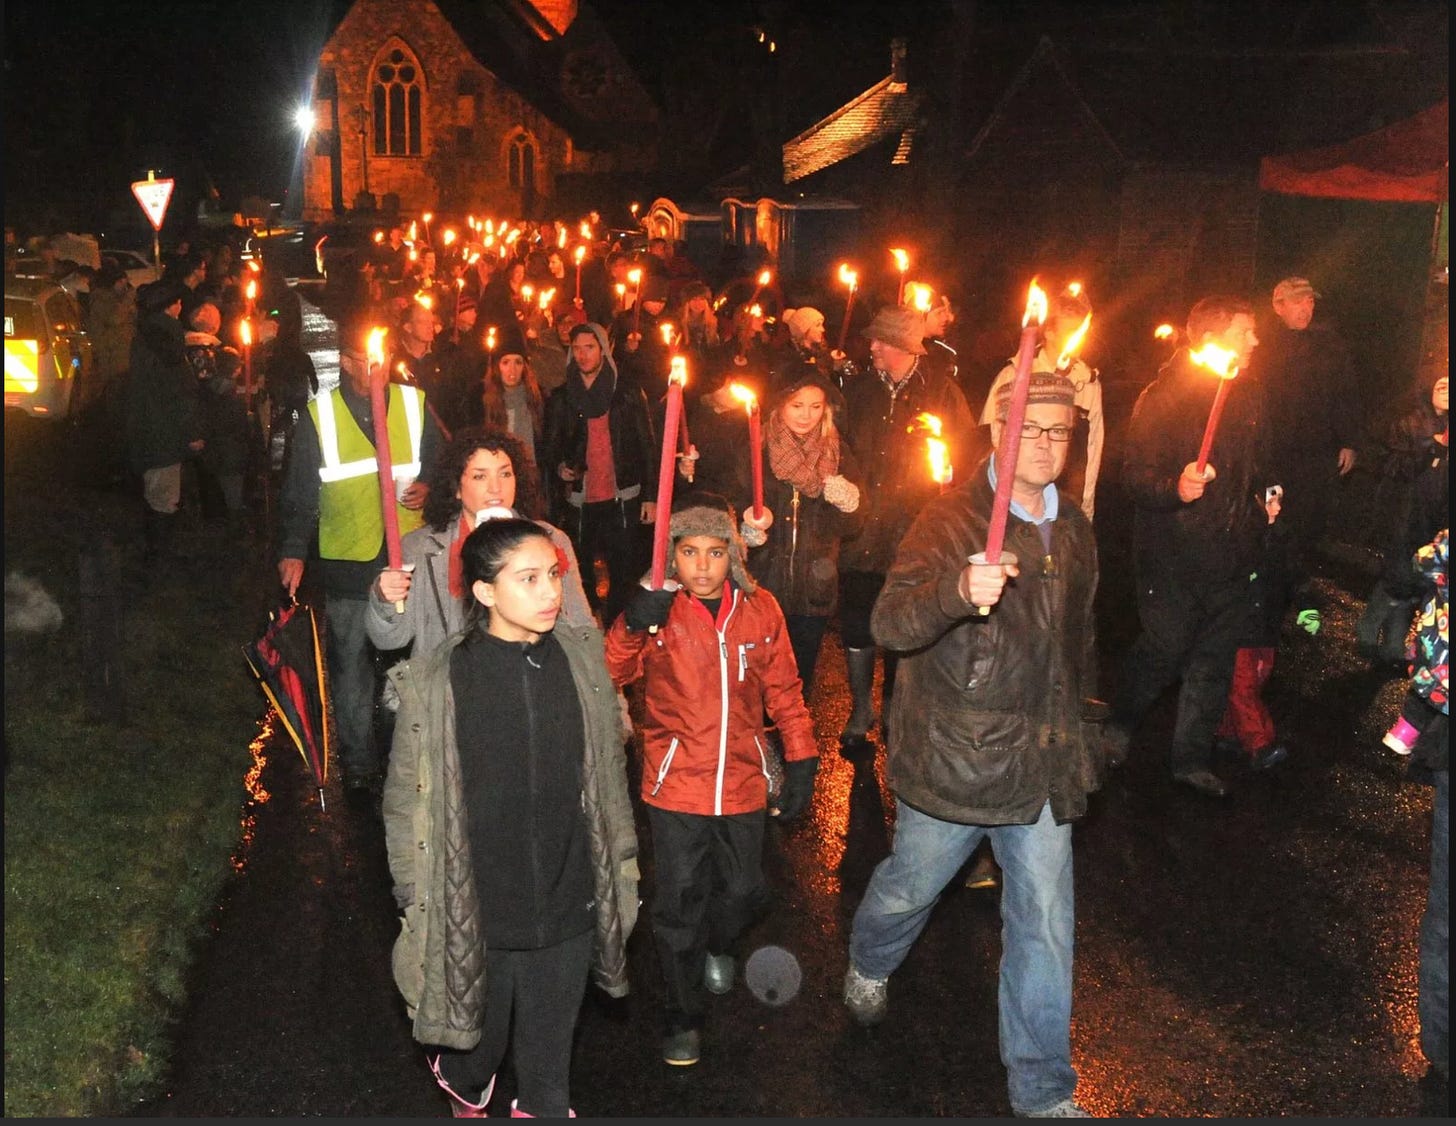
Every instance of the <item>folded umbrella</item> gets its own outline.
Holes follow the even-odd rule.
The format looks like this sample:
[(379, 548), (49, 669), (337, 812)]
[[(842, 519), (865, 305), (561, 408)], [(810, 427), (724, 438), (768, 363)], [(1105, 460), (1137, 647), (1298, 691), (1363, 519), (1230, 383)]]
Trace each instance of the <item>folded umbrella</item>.
[(270, 613), (270, 622), (258, 640), (243, 646), (244, 655), (262, 689), (313, 774), (323, 808), (323, 793), (334, 734), (328, 710), (326, 665), (317, 616), (312, 606), (294, 601)]

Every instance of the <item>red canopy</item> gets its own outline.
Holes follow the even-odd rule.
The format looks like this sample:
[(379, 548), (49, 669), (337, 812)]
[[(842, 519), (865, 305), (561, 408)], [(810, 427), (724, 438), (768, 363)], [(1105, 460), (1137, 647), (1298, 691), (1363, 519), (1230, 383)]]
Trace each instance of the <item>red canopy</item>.
[(1445, 198), (1449, 124), (1447, 100), (1404, 120), (1341, 144), (1261, 159), (1260, 186), (1263, 190), (1305, 196), (1391, 202), (1441, 203)]

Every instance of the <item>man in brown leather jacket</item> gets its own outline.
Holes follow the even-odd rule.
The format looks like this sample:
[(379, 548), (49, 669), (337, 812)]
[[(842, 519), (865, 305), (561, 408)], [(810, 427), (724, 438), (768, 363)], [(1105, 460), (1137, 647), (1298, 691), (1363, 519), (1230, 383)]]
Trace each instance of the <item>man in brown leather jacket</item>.
[[(926, 505), (902, 542), (871, 617), (875, 641), (902, 654), (901, 683), (893, 699), (886, 777), (898, 800), (893, 852), (877, 867), (854, 918), (843, 999), (860, 1024), (876, 1024), (887, 1015), (887, 980), (907, 956), (943, 889), (987, 836), (1003, 872), (1003, 947), (999, 991), (1001, 1040), (1012, 1109), (1022, 1117), (1086, 1117), (1076, 1102), (1070, 1047), (1073, 929), (1071, 821), (1087, 811), (1087, 794), (1100, 783), (1100, 746), (1083, 724), (1095, 677), (1093, 600), (1097, 581), (1096, 541), (1074, 497), (1057, 491), (1075, 421), (1074, 388), (1063, 376), (1034, 372), (1020, 439), (1003, 554), (997, 566), (969, 561), (985, 548), (995, 482), (994, 460), (981, 464), (962, 485)], [(1007, 384), (992, 432), (999, 443), (1012, 387)]]

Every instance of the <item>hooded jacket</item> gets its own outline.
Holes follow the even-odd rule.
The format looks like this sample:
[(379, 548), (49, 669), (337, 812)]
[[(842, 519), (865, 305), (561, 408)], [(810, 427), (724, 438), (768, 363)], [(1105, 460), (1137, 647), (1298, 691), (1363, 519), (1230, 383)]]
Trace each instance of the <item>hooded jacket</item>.
[[(418, 1042), (465, 1050), (479, 1042), (484, 1016), (486, 972), (485, 928), (473, 875), (450, 675), (450, 658), (463, 632), (429, 655), (399, 664), (389, 674), (401, 701), (383, 800), (386, 846), (396, 901), (404, 913), (393, 951), (393, 970)], [(583, 804), (588, 824), (595, 905), (593, 979), (609, 996), (620, 997), (628, 992), (625, 945), (637, 918), (637, 843), (626, 774), (624, 738), (614, 692), (601, 661), (601, 634), (593, 628), (561, 625), (553, 633), (568, 658), (584, 719)]]
[[(601, 346), (604, 364), (591, 389), (586, 388), (574, 357), (566, 366), (566, 382), (552, 391), (545, 403), (541, 460), (549, 480), (558, 481), (557, 468), (564, 464), (579, 470), (585, 466), (588, 435), (587, 420), (601, 413), (594, 405), (605, 399), (619, 500), (654, 498), (657, 485), (658, 449), (644, 393), (638, 386), (620, 377), (604, 329), (595, 323), (587, 325)], [(579, 479), (568, 486), (567, 501), (578, 509), (583, 501), (583, 481)], [(597, 389), (602, 380), (609, 380), (609, 389)]]
[(783, 614), (773, 596), (761, 588), (750, 592), (731, 582), (726, 587), (716, 622), (701, 601), (682, 590), (675, 597), (665, 626), (656, 633), (628, 630), (625, 615), (619, 616), (607, 635), (607, 666), (618, 686), (644, 679), (642, 798), (647, 804), (675, 812), (711, 815), (730, 815), (764, 810), (767, 803), (769, 761), (764, 719), (765, 710), (783, 738), (786, 761), (816, 757), (818, 752)]
[(189, 443), (204, 437), (198, 411), (196, 380), (185, 358), (185, 332), (179, 320), (155, 309), (140, 318), (132, 343), (126, 415), (126, 440), (131, 467), (139, 472), (179, 463), (189, 456)]
[(968, 556), (984, 549), (993, 496), (984, 461), (970, 480), (927, 504), (906, 534), (871, 616), (875, 642), (901, 654), (890, 713), (887, 782), (900, 800), (940, 820), (977, 825), (1030, 824), (1048, 801), (1059, 824), (1085, 814), (1088, 793), (1099, 786), (1103, 759), (1084, 699), (1092, 696), (1096, 677), (1093, 603), (1097, 582), (1097, 554), (1091, 526), (1069, 494), (1059, 493), (1058, 517), (1048, 523), (1052, 544), (1047, 550), (1036, 525), (1010, 515), (1004, 547), (1019, 559), (1020, 576), (1007, 585), (1000, 601), (983, 616), (961, 598), (957, 585)]

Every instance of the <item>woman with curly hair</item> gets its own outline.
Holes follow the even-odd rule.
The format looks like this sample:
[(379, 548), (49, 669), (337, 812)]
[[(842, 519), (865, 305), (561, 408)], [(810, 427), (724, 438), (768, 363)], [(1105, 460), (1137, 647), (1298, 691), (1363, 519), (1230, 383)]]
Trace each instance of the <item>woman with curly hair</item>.
[(473, 428), (457, 434), (436, 460), (424, 509), (425, 524), (402, 539), (402, 568), (382, 570), (371, 589), (368, 637), (379, 650), (396, 650), (412, 645), (414, 655), (424, 655), (465, 627), (470, 599), (461, 575), (460, 551), (462, 543), (483, 520), (499, 517), (523, 517), (536, 520), (554, 544), (560, 558), (563, 592), (561, 620), (574, 625), (594, 625), (575, 554), (565, 533), (540, 519), (540, 497), (535, 468), (518, 440), (502, 430)]

